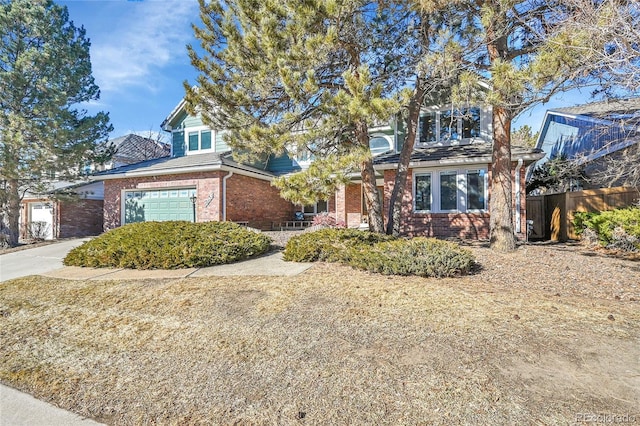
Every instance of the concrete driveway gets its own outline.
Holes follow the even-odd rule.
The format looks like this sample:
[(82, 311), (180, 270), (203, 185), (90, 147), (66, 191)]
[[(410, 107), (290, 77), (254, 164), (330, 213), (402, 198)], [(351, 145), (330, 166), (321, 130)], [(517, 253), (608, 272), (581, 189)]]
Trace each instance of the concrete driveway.
[(0, 282), (29, 275), (40, 274), (59, 269), (63, 267), (62, 260), (71, 249), (90, 239), (88, 238), (67, 240), (40, 247), (18, 251), (6, 254), (0, 255)]

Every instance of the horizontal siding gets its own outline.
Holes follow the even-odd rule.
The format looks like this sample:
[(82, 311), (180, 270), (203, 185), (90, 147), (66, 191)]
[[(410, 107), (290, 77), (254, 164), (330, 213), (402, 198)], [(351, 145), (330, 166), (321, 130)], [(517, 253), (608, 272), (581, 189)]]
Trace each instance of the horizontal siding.
[(223, 137), (224, 131), (217, 131), (215, 134), (215, 151), (218, 152), (228, 151), (230, 149), (226, 142), (223, 139)]
[(299, 169), (299, 167), (293, 165), (293, 161), (286, 153), (278, 156), (270, 156), (268, 164), (268, 170), (277, 174), (282, 173), (293, 171)]
[(180, 157), (185, 155), (185, 151), (186, 149), (184, 139), (184, 131), (172, 132), (173, 155), (175, 157)]

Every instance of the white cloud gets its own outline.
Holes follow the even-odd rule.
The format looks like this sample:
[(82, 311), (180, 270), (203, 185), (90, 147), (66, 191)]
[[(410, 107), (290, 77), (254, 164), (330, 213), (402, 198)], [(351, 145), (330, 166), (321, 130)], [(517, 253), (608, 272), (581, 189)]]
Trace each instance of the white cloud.
[(163, 1), (123, 2), (118, 5), (124, 13), (111, 17), (111, 27), (105, 29), (99, 34), (89, 35), (92, 41), (91, 53), (93, 74), (103, 94), (110, 92), (124, 92), (133, 86), (143, 87), (151, 91), (158, 90), (157, 79), (154, 75), (177, 59), (186, 63), (186, 44), (194, 39), (190, 23), (199, 21), (198, 6), (196, 0), (165, 0)]

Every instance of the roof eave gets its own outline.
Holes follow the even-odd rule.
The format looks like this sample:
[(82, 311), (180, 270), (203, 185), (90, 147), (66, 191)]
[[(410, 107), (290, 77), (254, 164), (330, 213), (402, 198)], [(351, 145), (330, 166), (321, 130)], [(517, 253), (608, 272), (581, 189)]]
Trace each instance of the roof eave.
[(96, 175), (90, 176), (90, 180), (95, 181), (100, 181), (117, 179), (172, 175), (192, 173), (216, 171), (228, 171), (264, 180), (270, 181), (274, 178), (272, 175), (260, 173), (256, 171), (249, 170), (242, 167), (219, 163), (204, 166), (182, 167), (159, 170), (128, 171), (128, 172), (100, 175)]

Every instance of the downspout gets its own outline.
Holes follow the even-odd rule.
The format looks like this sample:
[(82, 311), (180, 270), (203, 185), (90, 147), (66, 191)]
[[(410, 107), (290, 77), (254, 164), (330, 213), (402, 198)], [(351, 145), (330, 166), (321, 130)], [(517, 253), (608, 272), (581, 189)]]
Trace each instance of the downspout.
[(521, 232), (521, 183), (520, 172), (523, 165), (523, 160), (524, 159), (520, 158), (517, 163), (514, 174), (516, 179), (515, 184), (515, 234)]
[(222, 185), (222, 222), (226, 221), (226, 201), (227, 179), (231, 177), (234, 173), (231, 171), (224, 177), (223, 176)]

